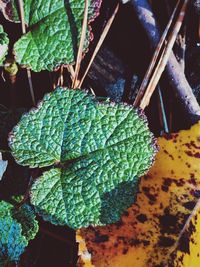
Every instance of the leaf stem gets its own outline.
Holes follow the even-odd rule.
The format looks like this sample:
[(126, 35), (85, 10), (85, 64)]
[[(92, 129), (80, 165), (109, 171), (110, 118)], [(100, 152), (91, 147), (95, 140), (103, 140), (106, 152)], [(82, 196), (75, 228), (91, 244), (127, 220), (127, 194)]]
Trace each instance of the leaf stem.
[(142, 83), (140, 87), (136, 98), (134, 102), (134, 106), (136, 107), (140, 105), (139, 104), (145, 92), (145, 90), (148, 84), (151, 77), (153, 71), (157, 62), (161, 56), (162, 54), (161, 50), (162, 50), (167, 36), (170, 28), (172, 24), (174, 19), (181, 0), (179, 0), (176, 5), (174, 10), (167, 25), (165, 29), (154, 53), (151, 61), (149, 66)]
[(81, 79), (80, 84), (79, 82), (78, 86), (80, 89), (86, 76), (94, 60), (94, 59), (96, 56), (102, 44), (105, 39), (110, 28), (119, 9), (119, 3), (118, 3), (112, 15), (109, 19), (102, 33), (100, 38), (94, 51), (89, 63), (83, 76)]
[(178, 238), (175, 243), (172, 250), (171, 250), (169, 255), (171, 255), (171, 253), (176, 252), (174, 251), (178, 248), (179, 244), (180, 241), (186, 230), (188, 229), (191, 222), (194, 217), (197, 213), (198, 212), (200, 211), (200, 200), (199, 198), (193, 210), (192, 211), (192, 212), (187, 219), (180, 233), (179, 234)]
[[(20, 13), (21, 25), (22, 29), (22, 33), (25, 34), (26, 34), (26, 30), (25, 19), (24, 9), (23, 0), (18, 0), (19, 7)], [(32, 80), (31, 74), (31, 70), (28, 68), (26, 69), (27, 73), (28, 80), (29, 86), (29, 88), (32, 100), (34, 107), (36, 104), (34, 92)]]
[(163, 100), (162, 93), (160, 86), (158, 86), (158, 91), (160, 106), (162, 117), (163, 124), (164, 128), (164, 132), (167, 133), (169, 133), (169, 129), (166, 117), (166, 114)]
[(74, 78), (72, 83), (72, 87), (73, 89), (77, 87), (78, 83), (78, 79), (80, 68), (83, 52), (85, 39), (86, 39), (87, 24), (88, 20), (88, 13), (89, 1), (87, 0), (85, 0), (84, 16), (82, 26), (82, 28), (80, 42), (77, 57), (75, 69), (75, 73)]
[(169, 58), (172, 51), (172, 49), (176, 40), (176, 38), (180, 29), (182, 25), (183, 20), (185, 16), (187, 5), (189, 2), (189, 0), (185, 0), (180, 10), (175, 24), (171, 32), (168, 40), (166, 44), (164, 49), (164, 53), (161, 58), (161, 59), (158, 63), (156, 69), (152, 78), (150, 81), (145, 93), (142, 99), (140, 104), (140, 108), (144, 109), (148, 104), (152, 95), (161, 76), (164, 70)]
[[(173, 51), (170, 55), (169, 60), (166, 67), (166, 71), (167, 79), (172, 88), (177, 96), (185, 114), (185, 118), (187, 119), (188, 123), (193, 124), (197, 122), (200, 117), (200, 107), (192, 91), (192, 89), (187, 80), (185, 75), (175, 57)], [(160, 39), (160, 30), (151, 7), (149, 4), (148, 0), (132, 0), (131, 5), (146, 33), (152, 47), (155, 49)]]

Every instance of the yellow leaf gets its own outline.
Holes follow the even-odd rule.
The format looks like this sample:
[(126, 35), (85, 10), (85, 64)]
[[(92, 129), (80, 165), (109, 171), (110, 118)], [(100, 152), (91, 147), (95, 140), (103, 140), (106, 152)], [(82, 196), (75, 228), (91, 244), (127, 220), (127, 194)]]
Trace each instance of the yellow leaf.
[[(160, 267), (171, 266), (200, 267), (200, 259), (197, 254), (199, 250), (197, 245), (191, 243), (189, 238), (177, 246), (180, 233), (197, 202), (200, 195), (200, 121), (189, 130), (183, 130), (176, 134), (171, 134), (170, 136), (157, 138), (160, 149), (157, 155), (155, 163), (147, 175), (141, 178), (136, 203), (132, 205), (122, 217), (118, 223), (102, 227), (91, 227), (77, 231), (77, 240), (81, 245), (79, 248), (79, 266), (112, 267)], [(192, 238), (197, 239), (200, 248), (200, 233), (193, 231)], [(200, 229), (200, 222), (196, 220), (196, 226)], [(185, 262), (181, 263), (180, 258)], [(188, 248), (187, 252), (184, 247)]]

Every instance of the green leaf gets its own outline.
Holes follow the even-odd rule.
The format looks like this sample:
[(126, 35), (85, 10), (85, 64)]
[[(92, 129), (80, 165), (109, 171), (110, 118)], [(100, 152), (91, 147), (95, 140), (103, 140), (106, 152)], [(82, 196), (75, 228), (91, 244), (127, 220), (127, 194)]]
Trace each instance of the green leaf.
[(32, 208), (26, 204), (18, 208), (9, 203), (4, 201), (0, 201), (0, 265), (5, 262), (18, 261), (20, 256), (24, 251), (30, 240), (33, 239), (38, 231), (38, 224), (35, 219), (35, 215)]
[(9, 40), (7, 36), (7, 33), (5, 33), (2, 25), (0, 25), (0, 65), (2, 65), (4, 61), (8, 51)]
[[(130, 194), (125, 192), (128, 186), (132, 187), (132, 192), (136, 191), (138, 177), (145, 173), (151, 165), (155, 154), (155, 147), (152, 135), (149, 130), (143, 115), (129, 106), (105, 102), (100, 103), (83, 91), (59, 88), (52, 93), (46, 95), (40, 106), (22, 117), (20, 122), (14, 129), (10, 137), (10, 145), (14, 157), (20, 164), (32, 167), (43, 167), (53, 165), (51, 170), (46, 172), (33, 184), (31, 192), (31, 201), (43, 218), (56, 224), (67, 225), (76, 228), (92, 224), (97, 225), (105, 224), (112, 221), (116, 221), (124, 210), (134, 201), (133, 194), (130, 202)], [(118, 207), (109, 199), (120, 194), (121, 198)], [(109, 211), (104, 211), (110, 207)]]
[[(34, 71), (38, 72), (45, 69), (50, 71), (62, 64), (72, 64), (76, 58), (77, 52), (77, 48), (79, 44), (84, 13), (84, 0), (56, 0), (58, 1), (50, 0), (24, 0), (25, 21), (29, 28), (28, 33), (21, 37), (14, 46), (14, 51), (18, 63), (29, 67)], [(0, 3), (2, 7), (4, 15), (8, 18), (15, 21), (17, 20), (17, 1), (10, 1), (6, 4), (1, 0)], [(101, 2), (101, 0), (89, 0), (89, 14), (88, 19), (89, 23), (98, 15)], [(87, 39), (85, 42), (85, 51), (87, 50), (89, 43), (92, 38), (91, 28), (88, 25), (87, 34)]]
[(0, 265), (4, 266), (3, 263), (15, 261), (18, 261), (21, 254), (24, 252), (25, 248), (28, 244), (27, 240), (26, 239), (22, 234), (22, 230), (20, 224), (10, 218), (3, 218), (5, 219), (0, 218)]

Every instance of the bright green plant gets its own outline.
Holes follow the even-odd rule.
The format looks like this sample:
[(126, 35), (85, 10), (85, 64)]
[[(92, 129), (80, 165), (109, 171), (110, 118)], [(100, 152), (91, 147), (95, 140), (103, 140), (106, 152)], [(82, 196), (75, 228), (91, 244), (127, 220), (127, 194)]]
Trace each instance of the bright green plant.
[(33, 239), (38, 231), (38, 224), (35, 219), (35, 215), (33, 209), (29, 205), (25, 204), (17, 208), (13, 205), (9, 203), (4, 201), (0, 201), (0, 266), (6, 266), (7, 263), (11, 262), (18, 261), (20, 256), (24, 251), (30, 240)]
[[(18, 40), (14, 46), (14, 52), (18, 63), (29, 67), (34, 71), (40, 71), (46, 69), (50, 71), (62, 64), (70, 64), (75, 61), (82, 27), (82, 23), (84, 11), (84, 0), (56, 0), (58, 1), (50, 0), (24, 0), (25, 23), (29, 27), (29, 31)], [(15, 0), (9, 1), (6, 5), (3, 0), (0, 1), (4, 15), (10, 20), (14, 22), (20, 22), (20, 17), (17, 6), (19, 1)], [(89, 0), (88, 18), (89, 22), (97, 16), (101, 2), (101, 0)], [(87, 36), (83, 50), (87, 50), (90, 41), (92, 37), (91, 29), (88, 25), (87, 32)]]
[[(31, 201), (43, 218), (56, 224), (67, 225), (74, 228), (85, 226), (109, 223), (116, 221), (124, 210), (131, 204), (130, 197), (124, 194), (120, 200), (116, 195), (124, 188), (131, 186), (136, 192), (137, 182), (137, 177), (145, 173), (151, 165), (155, 151), (153, 144), (153, 138), (144, 119), (136, 110), (122, 104), (100, 103), (83, 91), (59, 88), (52, 93), (45, 96), (43, 102), (38, 109), (31, 110), (29, 114), (22, 117), (20, 123), (15, 127), (11, 136), (10, 145), (14, 157), (20, 164), (32, 167), (39, 167), (52, 166), (52, 169), (44, 173), (42, 177), (35, 182), (31, 190)], [(117, 211), (109, 207), (109, 198), (106, 199), (113, 190), (116, 194), (115, 198), (119, 199)], [(107, 209), (107, 218), (102, 216)]]
[[(149, 131), (145, 116), (142, 112), (124, 104), (115, 104), (108, 101), (101, 101), (82, 90), (60, 87), (44, 96), (43, 100), (38, 106), (22, 116), (19, 123), (15, 126), (9, 136), (9, 143), (14, 160), (21, 165), (39, 169), (40, 175), (31, 181), (30, 185), (22, 202), (12, 205), (12, 198), (0, 201), (0, 266), (6, 266), (10, 262), (17, 262), (24, 251), (30, 240), (34, 238), (38, 230), (38, 224), (35, 218), (35, 212), (41, 215), (43, 219), (57, 225), (66, 225), (75, 229), (92, 225), (104, 225), (118, 221), (123, 213), (134, 201), (137, 191), (139, 177), (147, 172), (152, 164), (157, 149), (152, 133)], [(17, 0), (4, 1), (0, 0), (0, 7), (5, 17), (15, 23), (22, 21), (22, 29), (26, 25), (26, 31), (14, 45), (12, 52), (18, 64), (37, 72), (44, 70), (52, 71), (59, 66), (66, 65), (73, 65), (75, 61), (79, 62), (77, 54), (83, 30), (82, 25), (84, 20), (85, 0), (47, 0), (23, 0), (24, 17)], [(10, 111), (1, 106), (0, 115), (0, 137), (4, 139), (22, 113), (15, 109)], [(86, 52), (92, 37), (90, 23), (98, 14), (102, 0), (89, 0), (87, 24), (81, 57)], [(0, 60), (4, 61), (8, 48), (8, 37), (0, 26), (0, 41), (6, 49)], [(72, 82), (72, 87), (76, 87), (79, 74), (75, 66), (75, 76), (71, 70)], [(1, 149), (8, 149), (4, 141), (0, 145)], [(30, 195), (30, 204), (28, 200)]]

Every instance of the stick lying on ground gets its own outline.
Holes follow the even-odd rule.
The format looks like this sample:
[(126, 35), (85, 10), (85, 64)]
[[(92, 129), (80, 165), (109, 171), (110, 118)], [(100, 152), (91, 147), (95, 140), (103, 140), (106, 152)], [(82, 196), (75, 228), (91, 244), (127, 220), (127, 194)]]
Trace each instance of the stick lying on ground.
[[(173, 53), (171, 53), (168, 63), (166, 67), (166, 73), (169, 81), (171, 85), (181, 102), (185, 110), (190, 118), (191, 123), (194, 123), (200, 119), (200, 108), (189, 84), (182, 70)], [(161, 37), (159, 27), (155, 19), (150, 5), (147, 0), (131, 0), (131, 4), (137, 14), (138, 18), (139, 18), (140, 22), (145, 30), (152, 46), (155, 49)]]

